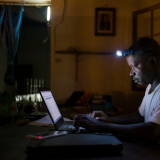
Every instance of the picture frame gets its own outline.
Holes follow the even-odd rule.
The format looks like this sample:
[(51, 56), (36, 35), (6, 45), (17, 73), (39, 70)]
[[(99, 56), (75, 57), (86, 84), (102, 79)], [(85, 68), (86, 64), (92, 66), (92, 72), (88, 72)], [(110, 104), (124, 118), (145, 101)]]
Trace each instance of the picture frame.
[(95, 35), (98, 36), (115, 36), (116, 32), (115, 34), (116, 24), (116, 9), (114, 8), (95, 8)]

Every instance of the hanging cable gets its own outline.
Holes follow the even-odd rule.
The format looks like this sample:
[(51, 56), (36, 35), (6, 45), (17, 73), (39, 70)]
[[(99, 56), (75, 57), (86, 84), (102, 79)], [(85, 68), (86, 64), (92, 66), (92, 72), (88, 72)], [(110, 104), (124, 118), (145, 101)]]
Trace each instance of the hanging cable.
[(63, 22), (65, 14), (66, 6), (67, 1), (66, 3), (66, 1), (68, 0), (64, 0), (64, 6), (62, 18), (61, 22), (57, 24), (54, 28), (54, 47), (56, 51), (56, 30), (58, 26), (59, 25)]
[(48, 14), (48, 8), (51, 6), (48, 6), (47, 11), (47, 26), (48, 34), (46, 39), (42, 41), (44, 42), (42, 43), (46, 43), (50, 36), (50, 16), (49, 18), (50, 14), (49, 12)]

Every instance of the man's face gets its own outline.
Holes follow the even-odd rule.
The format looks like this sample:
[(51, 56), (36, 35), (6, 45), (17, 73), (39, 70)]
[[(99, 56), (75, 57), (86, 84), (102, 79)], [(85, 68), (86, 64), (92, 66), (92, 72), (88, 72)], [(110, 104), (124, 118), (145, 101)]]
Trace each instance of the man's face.
[(147, 85), (152, 82), (153, 78), (154, 78), (152, 69), (149, 59), (147, 59), (143, 60), (140, 56), (141, 55), (136, 54), (138, 55), (130, 55), (126, 57), (126, 59), (128, 63), (129, 66), (131, 67), (130, 76), (133, 76), (133, 79), (135, 83), (137, 83), (141, 85)]

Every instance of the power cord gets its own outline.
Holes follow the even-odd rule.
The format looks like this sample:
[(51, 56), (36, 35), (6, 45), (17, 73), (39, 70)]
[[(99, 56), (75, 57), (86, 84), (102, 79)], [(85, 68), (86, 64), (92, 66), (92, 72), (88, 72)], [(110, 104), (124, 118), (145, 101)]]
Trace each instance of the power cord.
[(66, 6), (67, 0), (64, 0), (64, 6), (62, 18), (61, 22), (57, 24), (54, 28), (54, 47), (56, 51), (56, 30), (58, 26), (59, 25), (63, 22), (65, 14)]

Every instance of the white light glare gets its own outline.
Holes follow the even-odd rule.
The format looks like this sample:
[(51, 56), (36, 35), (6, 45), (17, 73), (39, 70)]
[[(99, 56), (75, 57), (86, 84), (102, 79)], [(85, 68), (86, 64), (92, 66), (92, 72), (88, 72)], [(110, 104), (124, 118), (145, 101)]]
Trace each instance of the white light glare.
[(48, 6), (47, 11), (47, 21), (50, 21), (50, 6)]
[(115, 53), (119, 56), (122, 56), (122, 52), (119, 50)]

